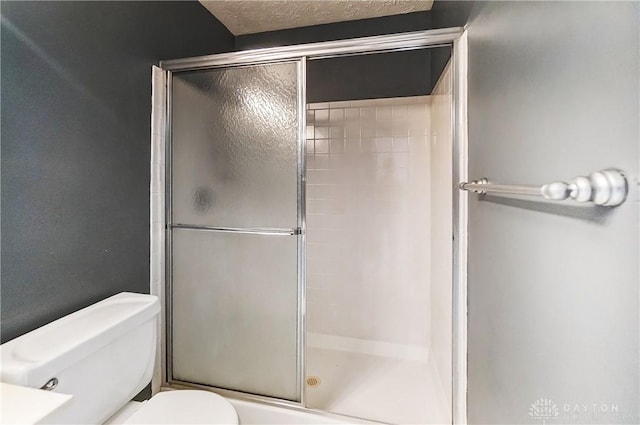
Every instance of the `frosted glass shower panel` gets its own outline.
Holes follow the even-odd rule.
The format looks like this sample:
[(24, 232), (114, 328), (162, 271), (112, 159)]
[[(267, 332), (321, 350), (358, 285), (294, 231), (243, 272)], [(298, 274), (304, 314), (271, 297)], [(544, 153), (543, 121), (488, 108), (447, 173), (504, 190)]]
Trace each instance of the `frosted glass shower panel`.
[(174, 73), (172, 80), (172, 156), (173, 222), (179, 224), (206, 225), (243, 228), (252, 227), (294, 228), (297, 222), (298, 72), (298, 64), (294, 62), (232, 68), (224, 68)]
[(177, 380), (291, 400), (298, 400), (297, 375), (297, 238), (293, 236), (248, 234), (174, 229), (173, 235), (173, 377)]

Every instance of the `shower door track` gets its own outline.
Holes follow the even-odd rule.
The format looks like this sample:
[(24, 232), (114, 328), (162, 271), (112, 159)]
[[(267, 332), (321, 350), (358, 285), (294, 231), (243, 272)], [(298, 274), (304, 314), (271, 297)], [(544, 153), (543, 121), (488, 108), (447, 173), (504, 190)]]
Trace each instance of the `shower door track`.
[[(160, 282), (162, 289), (151, 291), (158, 294), (165, 309), (162, 321), (166, 327), (160, 335), (160, 349), (163, 354), (160, 360), (160, 373), (154, 373), (153, 388), (173, 388), (196, 387), (212, 390), (229, 397), (298, 410), (302, 409), (318, 412), (305, 407), (306, 398), (304, 381), (305, 359), (304, 347), (305, 335), (305, 232), (305, 149), (306, 61), (333, 57), (405, 51), (442, 46), (452, 46), (453, 86), (452, 116), (453, 152), (453, 180), (451, 185), (453, 193), (453, 250), (452, 409), (452, 423), (457, 424), (466, 423), (466, 408), (467, 376), (466, 363), (467, 347), (466, 261), (467, 241), (467, 197), (457, 190), (457, 182), (467, 180), (467, 38), (463, 28), (456, 27), (395, 34), (241, 51), (189, 58), (160, 61), (159, 66), (164, 72), (166, 84), (164, 93), (165, 101), (161, 112), (165, 127), (166, 182), (157, 189), (165, 195), (165, 246), (160, 248), (165, 267), (164, 281)], [(273, 63), (292, 60), (301, 61), (301, 72), (298, 84), (302, 99), (299, 106), (300, 123), (299, 128), (298, 177), (298, 229), (241, 229), (171, 223), (171, 72)], [(300, 401), (295, 402), (175, 380), (171, 373), (171, 345), (172, 329), (171, 294), (172, 290), (171, 273), (171, 228), (262, 234), (299, 235), (298, 263), (299, 271), (299, 287), (298, 374)], [(326, 413), (327, 417), (338, 416)]]

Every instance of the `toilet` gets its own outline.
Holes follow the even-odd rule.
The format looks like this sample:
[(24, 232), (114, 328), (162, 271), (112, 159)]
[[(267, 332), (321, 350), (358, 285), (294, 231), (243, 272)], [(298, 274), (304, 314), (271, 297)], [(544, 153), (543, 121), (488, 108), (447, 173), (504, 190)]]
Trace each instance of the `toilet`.
[[(119, 411), (137, 394), (149, 384), (152, 376), (156, 351), (159, 302), (156, 296), (123, 292), (113, 296), (14, 339), (0, 346), (0, 382), (31, 388), (42, 388), (54, 392), (72, 395), (72, 399), (64, 406), (45, 417), (41, 423), (60, 424), (102, 424)], [(211, 392), (195, 390), (162, 391), (143, 404), (124, 423), (135, 424), (239, 424), (235, 408), (224, 398)]]

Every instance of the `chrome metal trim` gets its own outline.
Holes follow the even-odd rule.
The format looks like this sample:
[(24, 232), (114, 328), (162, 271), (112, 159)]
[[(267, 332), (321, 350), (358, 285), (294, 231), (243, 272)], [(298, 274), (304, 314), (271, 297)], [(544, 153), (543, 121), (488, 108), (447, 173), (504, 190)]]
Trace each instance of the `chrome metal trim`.
[[(164, 270), (165, 265), (166, 223), (165, 215), (166, 207), (166, 202), (161, 205), (153, 201), (153, 194), (161, 193), (163, 197), (166, 192), (166, 177), (158, 187), (154, 186), (156, 182), (153, 178), (150, 183), (150, 241), (156, 242), (156, 238), (161, 237), (163, 243), (158, 245), (158, 253), (150, 252), (150, 270), (158, 270), (161, 265), (163, 269), (159, 277), (158, 285), (154, 286), (154, 281), (150, 280), (150, 294), (158, 296), (161, 308), (157, 324), (156, 335), (158, 340), (151, 386), (152, 395), (156, 394), (165, 382), (166, 360), (166, 307), (165, 280), (166, 274)], [(167, 72), (156, 66), (152, 66), (152, 123), (151, 146), (152, 157), (151, 166), (161, 166), (153, 160), (154, 152), (166, 159), (166, 120)], [(152, 219), (159, 214), (163, 227), (160, 235), (156, 234), (157, 226)], [(166, 162), (162, 160), (163, 176), (166, 170)]]
[(311, 61), (318, 60), (329, 59), (341, 57), (358, 56), (372, 54), (376, 54), (393, 53), (409, 51), (425, 49), (437, 48), (442, 47), (452, 47), (452, 41), (447, 41), (445, 42), (436, 44), (432, 44), (425, 46), (421, 45), (417, 46), (412, 46), (404, 48), (394, 48), (390, 49), (373, 51), (369, 52), (358, 52), (339, 54), (330, 54), (313, 56), (307, 59)]
[(165, 372), (163, 379), (167, 382), (171, 379), (173, 372), (173, 275), (172, 259), (173, 257), (172, 222), (173, 218), (172, 211), (173, 164), (172, 115), (172, 83), (173, 73), (167, 70), (166, 116), (165, 129), (166, 127), (165, 140), (165, 219), (166, 224), (165, 233), (165, 268), (166, 324), (165, 332), (166, 350), (166, 355)]
[(541, 190), (541, 186), (523, 186), (492, 184), (485, 178), (468, 182), (462, 182), (458, 185), (460, 189), (482, 194), (489, 192), (538, 196), (542, 196)]
[(222, 65), (227, 66), (297, 58), (305, 56), (311, 59), (315, 57), (323, 57), (355, 53), (362, 54), (386, 51), (393, 51), (432, 46), (453, 42), (459, 38), (463, 30), (459, 27), (450, 28), (357, 38), (353, 39), (332, 41), (268, 48), (256, 49), (204, 56), (160, 61), (160, 67), (167, 70), (192, 70), (213, 67)]
[(47, 381), (44, 385), (40, 387), (41, 390), (50, 391), (51, 391), (56, 388), (59, 382), (57, 378), (54, 377)]
[(222, 63), (206, 66), (196, 68), (178, 69), (172, 71), (178, 72), (195, 71), (199, 70), (218, 69), (222, 69), (226, 68), (233, 69), (239, 69), (258, 66), (269, 65), (292, 63), (296, 63), (300, 58), (298, 55), (294, 57), (290, 57), (273, 59), (250, 61), (239, 63)]
[(588, 177), (582, 176), (575, 177), (567, 182), (558, 181), (540, 186), (508, 185), (491, 183), (487, 178), (469, 182), (463, 182), (458, 185), (460, 189), (477, 193), (484, 194), (489, 192), (543, 197), (549, 200), (559, 201), (569, 199), (583, 203), (592, 201), (595, 205), (612, 207), (621, 205), (626, 199), (628, 194), (628, 184), (625, 174), (619, 169), (605, 169), (590, 174)]
[(305, 383), (306, 369), (306, 352), (305, 348), (306, 334), (306, 57), (302, 57), (298, 64), (298, 107), (299, 121), (297, 171), (298, 184), (297, 215), (298, 221), (297, 225), (300, 230), (298, 241), (298, 309), (297, 349), (298, 353), (297, 360), (298, 392), (301, 405), (306, 405), (306, 387)]
[(351, 422), (366, 424), (387, 424), (383, 422), (346, 415), (342, 415), (305, 407), (299, 403), (286, 400), (278, 399), (231, 390), (206, 386), (203, 385), (174, 380), (160, 390), (165, 391), (191, 389), (195, 388), (215, 393), (229, 399), (255, 403), (257, 404), (281, 408), (286, 410), (314, 414), (326, 418), (342, 420), (346, 419)]
[(452, 183), (453, 217), (453, 238), (452, 323), (452, 424), (462, 425), (467, 423), (467, 266), (468, 242), (468, 199), (463, 193), (456, 189), (457, 182), (467, 180), (468, 170), (468, 117), (467, 113), (468, 85), (468, 40), (466, 30), (458, 40), (454, 40), (452, 57), (453, 63), (452, 99), (453, 153), (453, 179)]
[(175, 229), (195, 230), (206, 231), (221, 232), (264, 235), (272, 235), (276, 236), (281, 235), (298, 235), (302, 232), (300, 228), (242, 228), (224, 227), (201, 225), (179, 224), (171, 225), (168, 228)]

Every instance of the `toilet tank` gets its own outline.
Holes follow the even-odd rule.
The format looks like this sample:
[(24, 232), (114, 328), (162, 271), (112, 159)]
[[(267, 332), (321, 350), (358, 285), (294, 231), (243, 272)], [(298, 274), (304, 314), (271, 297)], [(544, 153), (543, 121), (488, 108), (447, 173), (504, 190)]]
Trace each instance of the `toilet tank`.
[(158, 299), (154, 296), (124, 292), (113, 296), (55, 321), (10, 341), (0, 346), (0, 381), (39, 389), (52, 379), (57, 378), (57, 385), (51, 391), (74, 395), (71, 403), (45, 420), (48, 423), (69, 424), (73, 423), (92, 424), (102, 423), (139, 392), (150, 382), (153, 371), (156, 346), (157, 317), (160, 310)]

